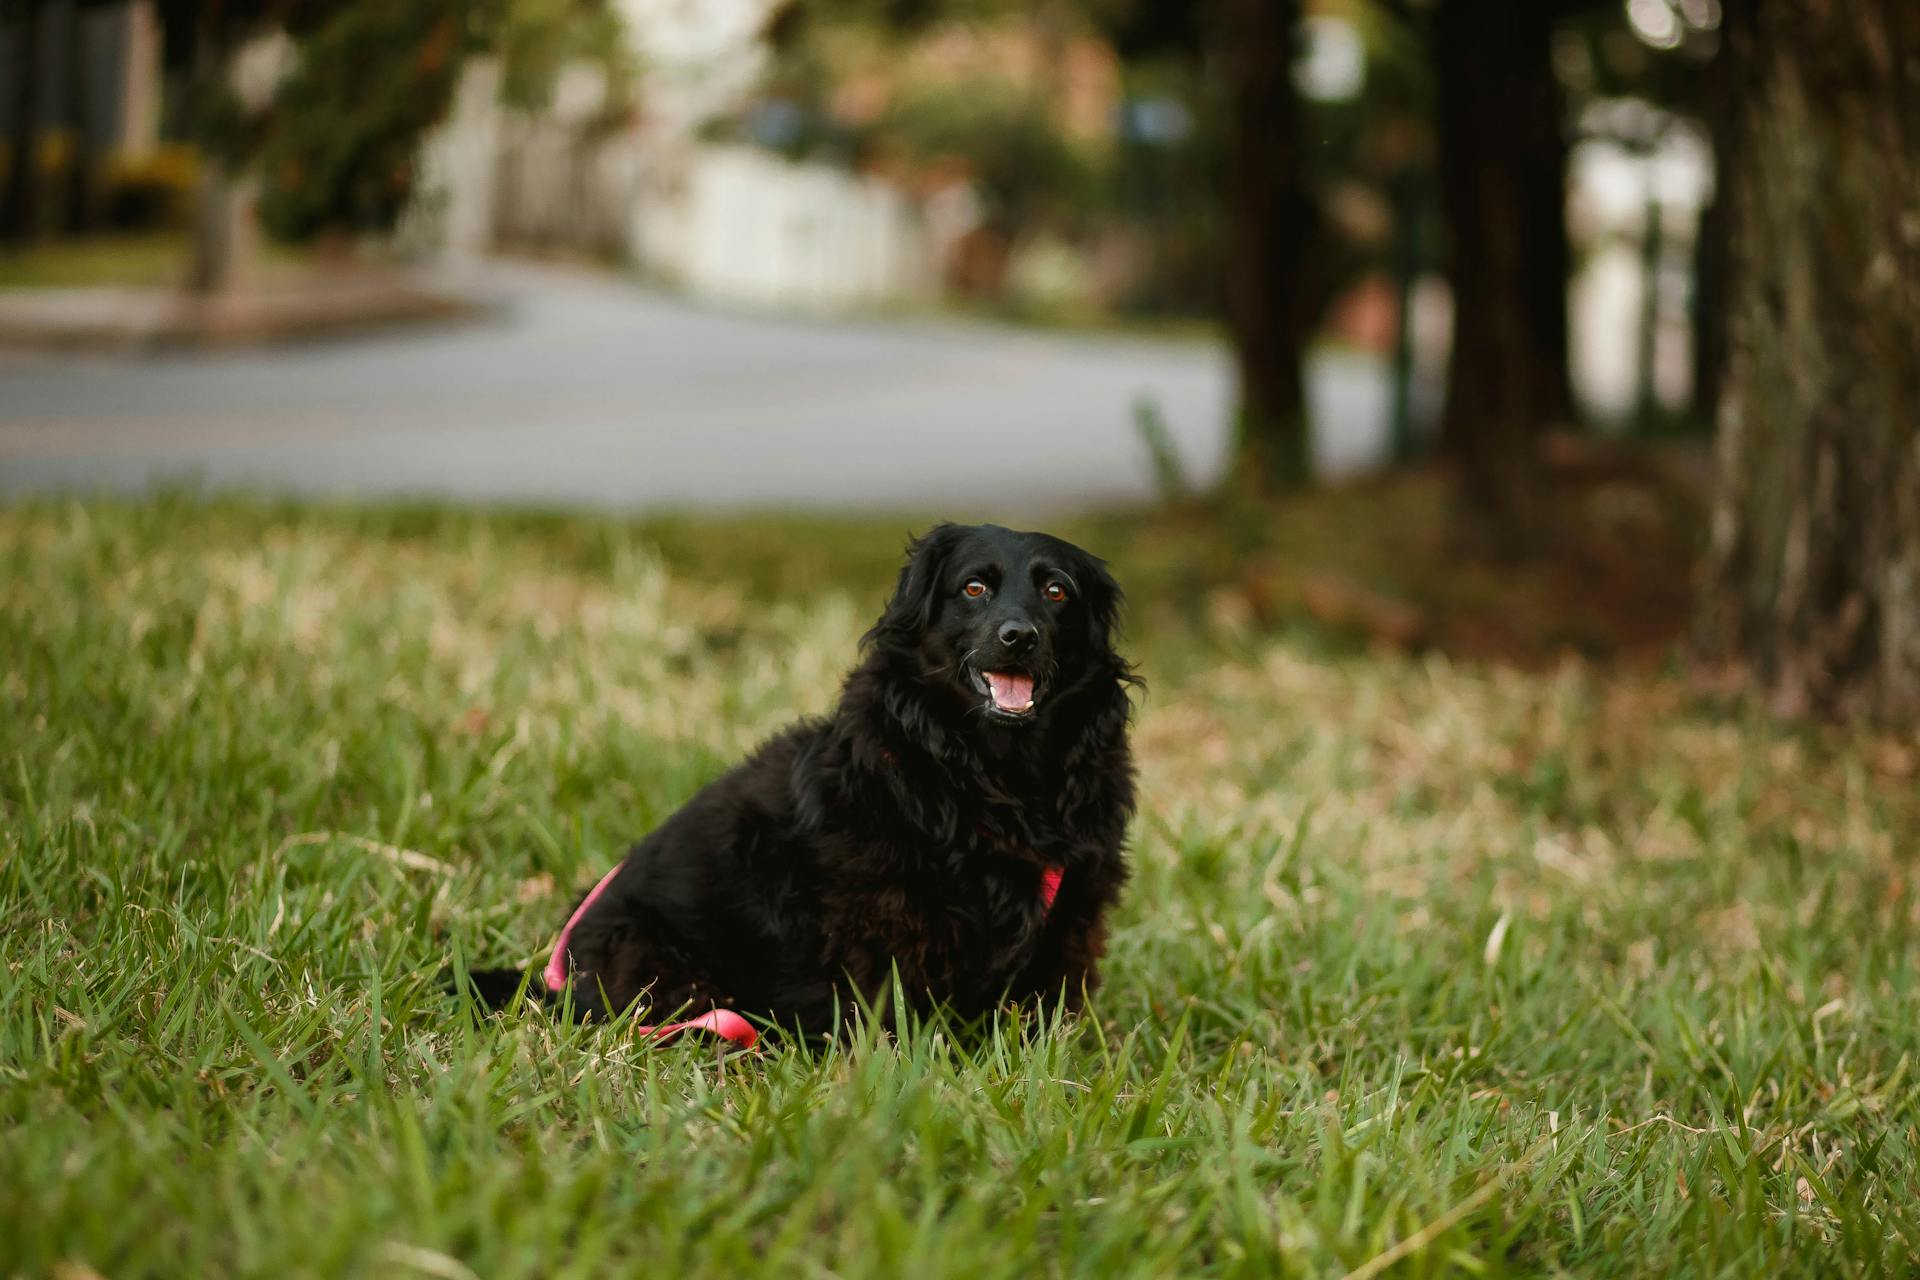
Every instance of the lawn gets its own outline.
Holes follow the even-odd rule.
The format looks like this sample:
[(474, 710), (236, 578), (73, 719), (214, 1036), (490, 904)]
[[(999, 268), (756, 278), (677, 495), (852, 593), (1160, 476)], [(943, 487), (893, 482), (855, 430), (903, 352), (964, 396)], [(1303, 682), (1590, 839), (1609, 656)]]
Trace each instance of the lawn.
[(568, 1277), (618, 1274), (897, 1277), (1886, 1273), (1908, 1271), (1920, 1246), (1915, 1089), (1920, 1003), (1911, 861), (1920, 824), (1912, 737), (1777, 727), (1653, 664), (1500, 666), (1363, 644), (1238, 607), (1136, 520), (1066, 521), (1134, 585), (1143, 807), (1132, 841), (1136, 870), (1093, 1015), (1036, 1029), (912, 1027), (897, 1041), (723, 1059), (699, 1043), (656, 1048), (521, 1017), (475, 1025), (434, 982), (451, 949), (488, 963), (535, 956), (574, 890), (765, 732), (824, 707), (888, 584), (904, 523), (670, 522), (267, 505), (180, 498), (0, 508), (0, 1275)]
[(103, 286), (164, 287), (179, 284), (186, 272), (187, 246), (184, 237), (174, 233), (156, 232), (95, 235), (84, 239), (45, 240), (26, 251), (0, 251), (0, 288), (37, 288)]
[[(172, 231), (101, 233), (78, 238), (50, 238), (35, 243), (23, 251), (0, 247), (0, 288), (73, 288), (96, 287), (167, 288), (180, 285), (187, 275), (190, 247), (186, 235)], [(303, 250), (266, 240), (258, 246), (258, 257), (249, 264), (255, 275), (265, 279), (296, 276), (311, 260)]]

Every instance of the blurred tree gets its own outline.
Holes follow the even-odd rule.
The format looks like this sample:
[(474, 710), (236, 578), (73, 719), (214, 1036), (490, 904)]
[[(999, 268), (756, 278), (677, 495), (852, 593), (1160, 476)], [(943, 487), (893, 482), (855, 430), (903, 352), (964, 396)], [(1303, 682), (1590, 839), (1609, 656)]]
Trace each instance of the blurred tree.
[(1714, 191), (1702, 213), (1694, 248), (1694, 284), (1692, 315), (1694, 344), (1692, 416), (1703, 425), (1713, 421), (1720, 398), (1727, 357), (1727, 292), (1734, 227), (1730, 177), (1740, 146), (1739, 111), (1733, 61), (1733, 41), (1722, 35), (1704, 68), (1697, 108), (1706, 126), (1715, 167)]
[(1044, 105), (1030, 91), (1003, 78), (970, 77), (941, 85), (918, 86), (899, 95), (878, 125), (892, 143), (923, 162), (946, 156), (966, 156), (984, 207), (987, 224), (1006, 239), (1061, 213), (1088, 184), (1088, 163), (1051, 122)]
[(169, 64), (186, 70), (184, 127), (202, 154), (186, 286), (196, 293), (212, 293), (227, 286), (231, 265), (232, 174), (255, 143), (232, 89), (231, 70), (234, 54), (250, 38), (277, 25), (293, 28), (334, 8), (322, 0), (156, 0)]
[(1088, 0), (1090, 13), (1127, 61), (1169, 57), (1190, 58), (1219, 82), (1226, 146), (1221, 150), (1225, 238), (1223, 295), (1236, 364), (1238, 392), (1235, 474), (1255, 490), (1281, 490), (1310, 478), (1311, 461), (1303, 363), (1307, 340), (1331, 297), (1334, 273), (1320, 268), (1322, 219), (1310, 186), (1302, 141), (1302, 107), (1293, 76), (1300, 40), (1298, 0), (1202, 0), (1188, 5), (1146, 0)]
[(63, 73), (69, 143), (65, 165), (63, 234), (80, 234), (91, 226), (93, 214), (93, 178), (97, 159), (94, 152), (95, 131), (91, 117), (90, 66), (86, 28), (86, 11), (100, 0), (77, 0), (66, 8), (63, 47), (65, 65)]
[[(202, 169), (189, 287), (212, 292), (228, 282), (232, 215), (232, 175), (259, 161), (267, 177), (261, 212), (275, 232), (298, 239), (331, 228), (360, 230), (390, 227), (410, 191), (414, 151), (422, 133), (440, 118), (449, 103), (461, 60), (496, 32), (509, 0), (384, 0), (379, 5), (342, 0), (158, 0), (170, 65), (186, 68), (187, 131), (201, 151)], [(250, 39), (277, 30), (294, 40), (298, 51), (288, 74), (264, 103), (241, 102), (233, 81), (234, 56)]]
[(1570, 262), (1564, 214), (1567, 160), (1565, 111), (1552, 60), (1553, 27), (1564, 6), (1559, 0), (1442, 0), (1433, 16), (1441, 197), (1450, 233), (1454, 323), (1440, 445), (1457, 472), (1459, 528), (1469, 549), (1499, 556), (1526, 556), (1540, 547), (1547, 513), (1539, 469), (1541, 432), (1570, 416), (1566, 290)]
[(498, 51), (502, 63), (500, 97), (508, 106), (535, 113), (549, 108), (563, 71), (572, 63), (592, 65), (604, 77), (605, 93), (601, 114), (610, 117), (627, 110), (634, 71), (623, 19), (612, 0), (491, 0), (494, 12), (483, 13), (488, 43)]
[(324, 232), (377, 232), (390, 230), (411, 196), (418, 141), (447, 112), (473, 35), (471, 0), (385, 0), (380, 4), (348, 4), (313, 27), (301, 42), (297, 65), (279, 88), (251, 146), (261, 174), (260, 216), (264, 227), (283, 240), (300, 241)]
[(1726, 10), (1741, 137), (1731, 174), (1737, 233), (1730, 286), (1729, 358), (1720, 410), (1720, 487), (1714, 513), (1702, 625), (1708, 652), (1751, 667), (1783, 711), (1874, 715), (1913, 723), (1920, 714), (1920, 325), (1920, 95), (1914, 91), (1913, 58), (1920, 45), (1920, 7), (1909, 0), (1859, 0), (1843, 7), (1754, 0)]
[(1299, 53), (1301, 7), (1297, 0), (1211, 0), (1177, 5), (1145, 0), (1089, 0), (1091, 11), (1123, 57), (1131, 61), (1170, 56), (1190, 58), (1220, 85), (1225, 144), (1220, 154), (1225, 236), (1223, 294), (1237, 372), (1236, 475), (1255, 489), (1280, 490), (1310, 478), (1311, 452), (1305, 397), (1304, 356), (1308, 339), (1343, 277), (1326, 259), (1326, 237), (1302, 142), (1303, 108), (1293, 75)]
[[(1316, 264), (1321, 219), (1307, 179), (1300, 138), (1301, 107), (1293, 78), (1300, 10), (1297, 0), (1204, 0), (1176, 5), (1160, 0), (788, 0), (768, 28), (778, 48), (800, 49), (810, 22), (825, 19), (862, 22), (911, 36), (944, 19), (987, 19), (1014, 13), (1056, 33), (1070, 18), (1094, 25), (1127, 64), (1166, 59), (1198, 68), (1194, 80), (1218, 79), (1219, 102), (1204, 104), (1224, 116), (1225, 145), (1218, 152), (1226, 241), (1222, 289), (1238, 372), (1237, 475), (1257, 490), (1282, 488), (1306, 479), (1310, 468), (1302, 359), (1307, 336), (1331, 296), (1332, 273)], [(989, 132), (1007, 161), (995, 170), (1026, 177), (1061, 166), (1022, 130), (1001, 127)]]
[(0, 194), (0, 239), (18, 244), (31, 239), (38, 230), (36, 145), (39, 131), (40, 79), (40, 50), (43, 25), (41, 0), (0, 0), (0, 14), (10, 32), (11, 67), (7, 77), (12, 89), (11, 124), (4, 194)]
[(1313, 250), (1319, 218), (1305, 183), (1300, 141), (1300, 105), (1293, 79), (1299, 16), (1297, 0), (1216, 0), (1220, 7), (1220, 53), (1229, 101), (1227, 304), (1239, 382), (1237, 469), (1242, 478), (1265, 490), (1281, 489), (1309, 478), (1310, 456), (1302, 356), (1312, 322), (1302, 286)]
[[(1087, 24), (1071, 0), (934, 0), (906, 4), (882, 0), (795, 0), (774, 14), (766, 33), (777, 54), (757, 102), (727, 127), (784, 156), (875, 168), (924, 190), (955, 192), (964, 184), (973, 209), (945, 246), (945, 284), (960, 292), (1006, 301), (1018, 249), (1052, 236), (1068, 239), (1084, 232), (1089, 211), (1101, 201), (1112, 148), (1070, 128), (1059, 67), (1072, 36), (1085, 34)], [(945, 54), (924, 56), (945, 38)]]
[[(42, 202), (51, 192), (42, 189), (45, 175), (39, 170), (35, 139), (57, 122), (63, 124), (66, 144), (62, 160), (59, 229), (67, 235), (87, 231), (94, 225), (101, 125), (93, 116), (93, 70), (88, 29), (91, 14), (120, 6), (125, 0), (0, 0), (0, 29), (6, 30), (12, 64), (0, 79), (13, 93), (6, 188), (0, 196), (0, 240), (18, 240), (40, 229), (43, 218)], [(61, 100), (56, 121), (42, 118), (47, 96), (47, 45), (57, 45), (59, 65), (53, 79)], [(24, 166), (11, 161), (22, 155), (36, 161)]]

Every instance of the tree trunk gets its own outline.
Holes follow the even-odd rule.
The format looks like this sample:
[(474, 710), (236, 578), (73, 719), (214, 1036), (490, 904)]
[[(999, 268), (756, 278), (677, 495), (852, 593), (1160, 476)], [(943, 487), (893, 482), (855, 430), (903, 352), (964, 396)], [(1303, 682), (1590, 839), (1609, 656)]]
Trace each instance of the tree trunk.
[(15, 0), (0, 7), (0, 13), (12, 21), (12, 122), (6, 186), (0, 201), (0, 238), (13, 243), (25, 243), (38, 232), (36, 147), (39, 131), (41, 4), (36, 0)]
[(1543, 428), (1570, 416), (1566, 292), (1569, 258), (1564, 212), (1567, 153), (1561, 96), (1550, 58), (1554, 5), (1533, 0), (1503, 5), (1477, 0), (1444, 0), (1435, 16), (1434, 45), (1438, 83), (1438, 139), (1443, 203), (1450, 230), (1455, 320), (1440, 444), (1456, 471), (1460, 533), (1473, 551), (1518, 558), (1538, 550), (1548, 507), (1540, 490), (1538, 444)]
[(1305, 335), (1304, 269), (1314, 225), (1313, 207), (1302, 180), (1298, 126), (1299, 108), (1291, 73), (1296, 54), (1297, 0), (1222, 0), (1222, 54), (1229, 94), (1228, 244), (1226, 294), (1231, 335), (1238, 369), (1239, 405), (1236, 469), (1239, 476), (1259, 490), (1278, 490), (1306, 480), (1310, 467), (1302, 360)]
[(66, 235), (79, 235), (91, 229), (93, 206), (94, 135), (90, 97), (91, 65), (88, 53), (86, 9), (76, 0), (67, 6), (65, 41), (67, 110), (71, 144), (68, 152), (65, 179), (65, 212), (62, 229)]
[[(233, 211), (232, 184), (218, 144), (201, 147), (201, 171), (197, 185), (186, 287), (193, 294), (208, 296), (221, 292), (230, 284), (233, 234)], [(196, 92), (209, 98), (221, 91), (228, 72), (228, 53), (219, 36), (220, 5), (210, 3), (200, 13), (195, 34), (192, 74)]]
[(1700, 216), (1694, 251), (1694, 284), (1691, 311), (1693, 346), (1692, 414), (1702, 423), (1710, 422), (1718, 411), (1726, 362), (1727, 291), (1734, 226), (1731, 186), (1739, 152), (1740, 137), (1733, 40), (1723, 37), (1705, 71), (1704, 114), (1713, 157), (1715, 191)]
[(186, 288), (196, 295), (212, 295), (224, 291), (232, 280), (233, 207), (232, 184), (224, 167), (216, 156), (208, 155), (202, 159), (202, 170), (197, 184)]
[(1912, 723), (1920, 714), (1920, 290), (1920, 87), (1912, 77), (1912, 55), (1920, 46), (1920, 7), (1909, 0), (1861, 0), (1836, 6), (1757, 0), (1750, 6), (1728, 6), (1742, 133), (1732, 175), (1736, 234), (1718, 448), (1720, 469), (1701, 620), (1707, 652), (1750, 669), (1782, 712), (1869, 716)]

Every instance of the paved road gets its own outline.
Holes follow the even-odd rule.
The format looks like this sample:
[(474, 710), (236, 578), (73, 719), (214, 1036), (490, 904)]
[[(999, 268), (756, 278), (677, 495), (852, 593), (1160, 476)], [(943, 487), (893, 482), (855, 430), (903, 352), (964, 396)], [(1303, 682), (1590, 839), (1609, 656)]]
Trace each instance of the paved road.
[[(727, 313), (640, 290), (616, 279), (542, 268), (490, 266), (463, 281), (501, 304), (491, 318), (439, 331), (384, 334), (302, 347), (124, 360), (11, 358), (0, 363), (0, 494), (107, 489), (126, 492), (183, 480), (213, 488), (362, 497), (413, 496), (643, 508), (946, 508), (957, 514), (1052, 510), (1151, 495), (1153, 470), (1132, 418), (1136, 399), (1155, 401), (1195, 480), (1217, 476), (1225, 456), (1231, 397), (1229, 360), (1216, 346), (1063, 336), (939, 322), (808, 321)], [(1377, 367), (1361, 359), (1319, 361), (1311, 379), (1326, 470), (1349, 470), (1375, 455), (1384, 432), (1385, 383)]]

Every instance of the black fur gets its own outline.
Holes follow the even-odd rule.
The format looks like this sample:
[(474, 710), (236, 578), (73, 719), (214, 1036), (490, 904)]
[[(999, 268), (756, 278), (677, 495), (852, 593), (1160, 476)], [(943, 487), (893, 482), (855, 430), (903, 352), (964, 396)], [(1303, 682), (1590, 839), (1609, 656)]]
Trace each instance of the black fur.
[[(1128, 734), (1132, 672), (1112, 646), (1120, 592), (1102, 562), (1058, 538), (988, 526), (940, 525), (912, 544), (890, 603), (867, 637), (833, 714), (789, 728), (700, 792), (629, 853), (612, 884), (572, 931), (572, 1010), (596, 1018), (640, 1002), (655, 1015), (724, 1007), (807, 1034), (827, 1033), (858, 1003), (885, 1010), (894, 972), (909, 1003), (975, 1017), (1007, 999), (1079, 1002), (1096, 981), (1106, 918), (1126, 878), (1122, 840), (1135, 803)], [(1034, 678), (1034, 707), (1023, 716), (994, 708), (981, 672), (1022, 672)], [(492, 1006), (510, 999), (523, 979), (517, 970), (475, 973), (474, 988)], [(1051, 911), (1041, 904), (1043, 868), (1064, 872)], [(556, 1004), (536, 975), (530, 993)]]

